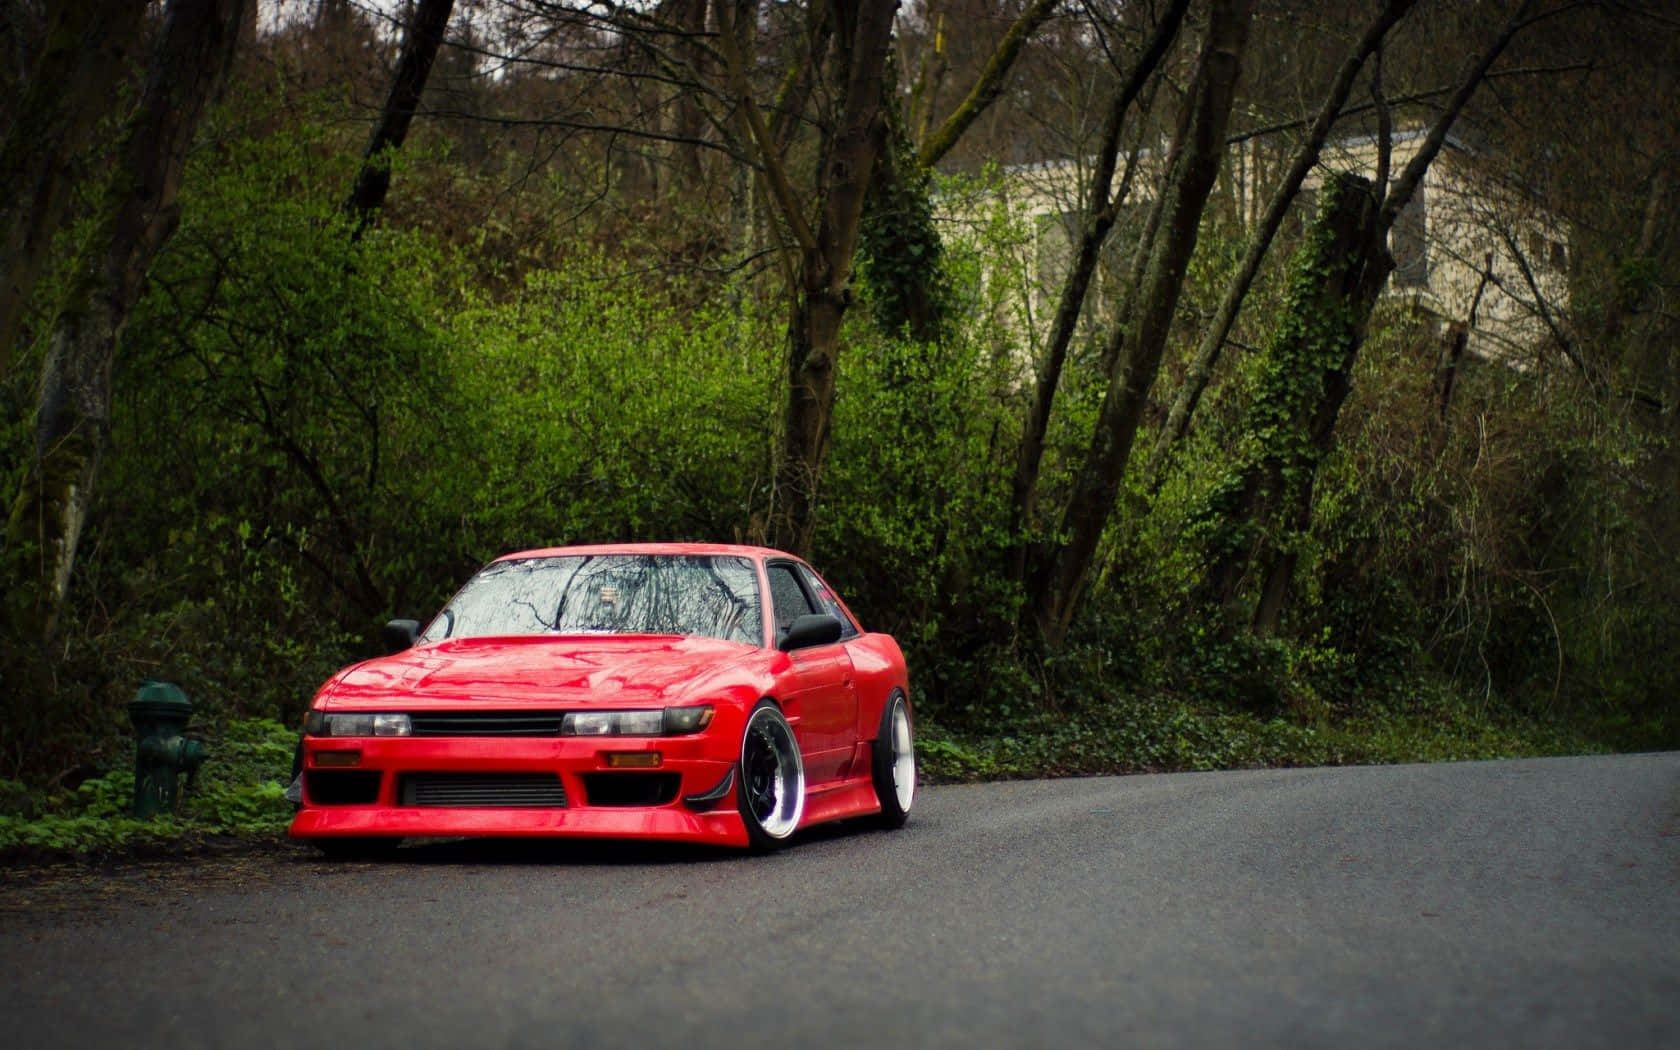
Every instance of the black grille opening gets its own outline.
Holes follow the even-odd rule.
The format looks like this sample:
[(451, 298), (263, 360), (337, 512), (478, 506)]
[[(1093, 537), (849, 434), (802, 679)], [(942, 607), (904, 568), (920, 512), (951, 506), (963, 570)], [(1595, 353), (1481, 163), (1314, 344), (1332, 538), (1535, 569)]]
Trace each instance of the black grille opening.
[(332, 771), (310, 770), (304, 773), (304, 795), (310, 803), (320, 805), (350, 805), (375, 803), (378, 798), (382, 773), (377, 770), (342, 770)]
[(569, 804), (562, 780), (554, 773), (476, 773), (428, 772), (405, 774), (399, 778), (397, 796), (401, 805), (419, 807), (506, 807), (563, 808)]
[(588, 804), (592, 806), (610, 807), (615, 806), (655, 806), (670, 803), (676, 798), (680, 784), (680, 773), (591, 773), (582, 775)]
[(559, 736), (564, 712), (456, 711), (410, 713), (412, 734), (416, 736), (439, 737), (482, 737), (486, 736), (545, 737)]

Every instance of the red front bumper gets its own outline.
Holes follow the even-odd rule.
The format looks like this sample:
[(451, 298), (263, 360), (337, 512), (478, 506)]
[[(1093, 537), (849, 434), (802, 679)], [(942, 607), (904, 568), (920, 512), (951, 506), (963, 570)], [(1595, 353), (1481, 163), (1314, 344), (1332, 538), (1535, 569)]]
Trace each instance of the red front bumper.
[[(709, 804), (684, 800), (712, 793), (729, 778), (734, 759), (713, 754), (714, 741), (702, 736), (672, 738), (305, 738), (304, 801), (289, 830), (292, 837), (379, 836), (559, 836), (654, 839), (738, 846), (750, 844), (731, 788)], [(518, 805), (504, 804), (495, 785), (505, 782), (529, 783), (548, 784), (548, 800), (523, 798)], [(648, 804), (621, 787), (633, 778), (660, 778), (670, 799)], [(608, 755), (651, 755), (659, 754), (658, 767), (626, 769), (611, 766)], [(443, 783), (442, 793), (417, 789)], [(453, 791), (448, 785), (464, 783), (471, 788)]]

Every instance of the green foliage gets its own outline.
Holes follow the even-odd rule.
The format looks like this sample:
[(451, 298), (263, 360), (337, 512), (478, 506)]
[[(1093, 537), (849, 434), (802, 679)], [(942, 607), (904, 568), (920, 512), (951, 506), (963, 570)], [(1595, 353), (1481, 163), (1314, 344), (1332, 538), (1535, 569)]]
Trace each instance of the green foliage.
[(133, 315), (119, 368), (112, 441), (73, 585), (76, 597), (52, 685), (3, 691), (9, 770), (38, 778), (113, 758), (125, 704), (139, 678), (157, 674), (180, 683), (213, 721), (255, 715), (295, 722), (318, 684), (339, 665), (373, 653), (373, 626), (394, 615), (427, 615), (482, 562), (511, 549), (571, 541), (647, 538), (752, 539), (767, 495), (750, 465), (767, 461), (778, 381), (776, 325), (723, 295), (694, 307), (695, 291), (668, 283), (658, 289), (579, 248), (565, 273), (534, 269), (500, 301), (482, 295), (455, 254), (418, 234), (379, 230), (352, 244), (312, 138), (278, 133), (263, 140), (226, 143), (213, 164), (194, 168), (182, 226), (154, 270), (151, 291)]
[[(674, 209), (682, 178), (642, 195), (614, 160), (582, 156), (537, 173), (483, 129), (417, 128), (381, 225), (353, 244), (339, 210), (361, 147), (342, 97), (293, 95), (277, 81), (247, 82), (211, 121), (182, 188), (182, 220), (122, 341), (110, 437), (59, 643), (0, 671), (0, 794), (0, 848), (83, 852), (277, 830), (295, 720), (327, 674), (373, 651), (372, 628), (390, 615), (425, 615), (484, 560), (516, 547), (651, 538), (757, 541), (764, 535), (786, 380), (783, 312), (750, 242), (760, 231), (715, 204), (732, 179), (704, 177), (697, 217)], [(1307, 444), (1303, 419), (1343, 351), (1348, 318), (1320, 308), (1317, 264), (1273, 267), (1239, 334), (1268, 353), (1228, 353), (1174, 469), (1155, 487), (1129, 476), (1094, 582), (1064, 647), (1047, 654), (1021, 635), (1009, 484), (1045, 308), (1034, 223), (1006, 206), (1007, 186), (996, 170), (969, 177), (904, 178), (871, 207), (838, 384), (814, 559), (870, 627), (894, 632), (908, 652), (927, 768), (947, 778), (1477, 756), (1678, 742), (1680, 587), (1670, 424), (1632, 422), (1623, 397), (1561, 372), (1465, 361), (1451, 412), (1440, 417), (1433, 325), (1379, 310), (1329, 455)], [(198, 703), (214, 756), (177, 822), (125, 823), (131, 741), (123, 706), (142, 677), (177, 680)], [(1054, 512), (1087, 448), (1105, 386), (1095, 322), (1080, 327), (1051, 419), (1031, 539), (1054, 544)], [(1262, 638), (1209, 581), (1217, 567), (1270, 543), (1296, 557), (1295, 597), (1282, 633)], [(1173, 374), (1240, 254), (1240, 242), (1215, 230), (1201, 240), (1180, 309)], [(32, 447), (33, 361), (27, 355), (0, 387), (0, 479), (16, 492)], [(1656, 368), (1669, 358), (1624, 330), (1600, 348), (1585, 309), (1575, 315), (1580, 354)], [(1646, 259), (1598, 275), (1602, 315), (1656, 287), (1657, 264)], [(1263, 475), (1272, 506), (1300, 492), (1315, 471), (1310, 531), (1298, 532), (1256, 504), (1249, 480)], [(920, 301), (941, 323), (907, 326)], [(1235, 593), (1251, 599), (1255, 578), (1238, 574)]]
[(1160, 694), (1130, 697), (1069, 712), (1043, 712), (986, 729), (952, 730), (924, 719), (919, 726), (918, 759), (923, 776), (941, 782), (1050, 776), (1121, 774), (1286, 766), (1452, 761), (1534, 755), (1594, 753), (1606, 747), (1591, 735), (1544, 721), (1505, 717), (1462, 701), (1450, 686), (1437, 682), (1386, 708), (1354, 718), (1304, 723), (1296, 718), (1262, 716)]
[(229, 722), (206, 742), (211, 754), (182, 805), (182, 816), (189, 826), (207, 833), (251, 835), (281, 833), (290, 820), (293, 808), (282, 797), (290, 780), (298, 731), (270, 719), (242, 719)]
[[(890, 118), (887, 149), (891, 152), (874, 166), (859, 233), (859, 269), (864, 285), (863, 300), (881, 331), (894, 335), (905, 334), (922, 342), (936, 342), (949, 335), (954, 289), (945, 265), (945, 250), (933, 218), (933, 176), (918, 165), (916, 151), (902, 131), (901, 122), (895, 111)], [(889, 96), (888, 109), (896, 109), (895, 100)]]
[(131, 818), (134, 781), (133, 768), (120, 768), (82, 782), (72, 791), (40, 792), (13, 781), (0, 781), (0, 857), (48, 857), (104, 855), (153, 850), (179, 851), (198, 847), (216, 836), (273, 837), (283, 832), (293, 809), (282, 797), (290, 772), (296, 732), (271, 720), (234, 720), (207, 741), (211, 755), (182, 799), (179, 813), (148, 822)]
[(463, 404), (466, 444), (451, 456), (451, 476), (438, 478), (433, 500), (478, 511), (461, 525), (461, 545), (479, 559), (521, 546), (565, 541), (744, 537), (754, 535), (765, 498), (766, 477), (756, 472), (772, 442), (773, 391), (781, 379), (774, 322), (748, 311), (729, 310), (727, 300), (684, 309), (642, 287), (633, 275), (615, 276), (604, 258), (579, 256), (567, 271), (531, 273), (518, 296), (507, 303), (477, 303), (458, 314), (451, 327), (453, 382)]
[(981, 704), (980, 692), (1003, 704), (1007, 690), (995, 684), (990, 653), (998, 637), (1012, 633), (1019, 596), (999, 561), (1009, 542), (1007, 514), (1000, 492), (1016, 432), (1014, 409), (1018, 371), (1013, 355), (997, 350), (1007, 335), (982, 305), (985, 293), (973, 248), (959, 241), (946, 258), (954, 296), (974, 306), (971, 322), (937, 342), (920, 342), (890, 334), (859, 319), (850, 324), (834, 417), (834, 442), (820, 495), (816, 561), (867, 625), (895, 634), (916, 669), (913, 687), (936, 703)]

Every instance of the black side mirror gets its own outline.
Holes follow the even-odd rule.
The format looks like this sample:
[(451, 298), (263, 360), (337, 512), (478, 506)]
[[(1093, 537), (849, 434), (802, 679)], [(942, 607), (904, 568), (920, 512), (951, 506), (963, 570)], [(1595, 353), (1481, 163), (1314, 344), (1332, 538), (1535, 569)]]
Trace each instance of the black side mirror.
[(840, 640), (844, 628), (838, 618), (829, 614), (808, 614), (797, 617), (780, 639), (777, 647), (782, 651), (790, 651), (801, 648), (832, 643)]
[(381, 638), (387, 652), (392, 654), (404, 651), (415, 645), (420, 628), (419, 621), (411, 619), (394, 619), (383, 626), (381, 633)]

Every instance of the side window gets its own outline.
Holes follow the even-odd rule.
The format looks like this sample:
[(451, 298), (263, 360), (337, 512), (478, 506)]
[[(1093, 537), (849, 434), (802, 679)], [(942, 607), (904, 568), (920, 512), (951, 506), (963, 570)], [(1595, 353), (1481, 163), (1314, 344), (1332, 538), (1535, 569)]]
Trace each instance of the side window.
[(816, 611), (796, 577), (792, 566), (785, 564), (774, 564), (767, 567), (767, 572), (777, 633), (786, 631), (799, 616), (810, 614)]
[(855, 637), (859, 632), (857, 627), (830, 588), (807, 567), (800, 566), (800, 574), (811, 594), (814, 595), (821, 611), (832, 615), (839, 619), (843, 627), (842, 638)]

